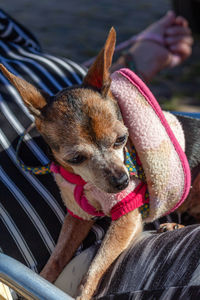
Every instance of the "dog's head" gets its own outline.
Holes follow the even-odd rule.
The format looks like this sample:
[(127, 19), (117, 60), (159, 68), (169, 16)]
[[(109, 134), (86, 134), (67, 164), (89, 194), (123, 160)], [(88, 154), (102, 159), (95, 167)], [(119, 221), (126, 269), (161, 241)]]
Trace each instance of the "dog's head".
[(26, 106), (35, 117), (36, 127), (49, 145), (56, 160), (60, 164), (66, 169), (79, 175), (87, 182), (91, 182), (99, 188), (110, 193), (116, 193), (126, 188), (129, 182), (129, 177), (128, 172), (124, 164), (124, 149), (128, 136), (127, 128), (125, 127), (117, 104), (111, 93), (110, 88), (111, 80), (109, 71), (112, 61), (116, 37), (115, 30), (111, 29), (104, 47), (89, 70), (84, 80), (82, 85), (64, 89), (52, 97), (43, 92), (38, 90), (29, 83), (22, 79), (13, 75), (3, 66), (0, 67), (3, 72), (12, 83), (18, 90)]

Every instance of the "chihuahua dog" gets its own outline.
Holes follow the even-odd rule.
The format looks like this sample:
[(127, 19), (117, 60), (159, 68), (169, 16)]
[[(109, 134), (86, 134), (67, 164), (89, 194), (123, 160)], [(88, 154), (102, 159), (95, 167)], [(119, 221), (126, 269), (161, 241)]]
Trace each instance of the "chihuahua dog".
[[(99, 189), (107, 193), (118, 193), (128, 186), (130, 178), (124, 162), (124, 149), (127, 145), (128, 131), (123, 122), (117, 103), (110, 90), (111, 80), (109, 70), (111, 66), (115, 46), (116, 34), (112, 27), (104, 47), (99, 54), (85, 77), (82, 85), (64, 89), (52, 97), (43, 92), (38, 90), (28, 82), (12, 74), (2, 65), (0, 67), (3, 72), (19, 92), (25, 104), (34, 116), (37, 129), (51, 148), (56, 162), (69, 172), (80, 175), (85, 182), (90, 182)], [(90, 267), (81, 286), (80, 296), (76, 299), (91, 299), (102, 276), (117, 257), (126, 249), (142, 230), (142, 217), (137, 208), (112, 222), (99, 250)], [(53, 283), (71, 258), (92, 227), (94, 220), (83, 215), (85, 220), (75, 218), (68, 213), (62, 227), (57, 244), (50, 258), (41, 273), (43, 277)], [(62, 179), (57, 175), (56, 180), (61, 192), (63, 200), (67, 207), (73, 211), (81, 210), (75, 201), (73, 191), (62, 184)], [(98, 210), (102, 209), (88, 193), (88, 201)]]

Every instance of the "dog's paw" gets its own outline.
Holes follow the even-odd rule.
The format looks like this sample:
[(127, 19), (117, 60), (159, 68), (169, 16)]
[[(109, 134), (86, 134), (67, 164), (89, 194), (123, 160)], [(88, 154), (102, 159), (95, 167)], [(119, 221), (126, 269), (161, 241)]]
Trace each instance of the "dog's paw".
[(75, 299), (78, 300), (88, 300), (92, 299), (93, 293), (94, 295), (94, 290), (95, 282), (91, 281), (93, 280), (88, 280), (88, 275), (85, 275), (82, 280), (80, 285), (78, 291), (79, 296)]
[(92, 296), (88, 294), (86, 294), (84, 290), (84, 286), (82, 285), (79, 287), (80, 291), (80, 295), (76, 297), (76, 300), (88, 300), (92, 299)]
[(185, 226), (180, 224), (174, 223), (164, 223), (163, 225), (162, 223), (157, 231), (157, 233), (162, 233), (164, 232), (176, 230), (184, 227)]

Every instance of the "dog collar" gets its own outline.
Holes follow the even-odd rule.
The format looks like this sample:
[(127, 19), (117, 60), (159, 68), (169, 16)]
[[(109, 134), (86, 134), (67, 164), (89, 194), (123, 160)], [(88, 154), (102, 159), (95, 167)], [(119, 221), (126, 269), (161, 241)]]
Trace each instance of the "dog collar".
[[(54, 162), (41, 166), (34, 167), (25, 165), (19, 157), (20, 147), (24, 139), (25, 135), (31, 131), (35, 127), (35, 123), (32, 123), (24, 132), (20, 137), (17, 145), (16, 152), (16, 159), (22, 169), (25, 171), (35, 175), (43, 175), (47, 174), (52, 173), (60, 174), (65, 180), (71, 183), (76, 185), (74, 195), (76, 200), (80, 207), (81, 207), (95, 217), (92, 218), (95, 219), (104, 216), (103, 212), (97, 212), (94, 207), (90, 205), (88, 201), (84, 195), (84, 185), (88, 182), (86, 182), (78, 175), (70, 172), (65, 169), (60, 165), (55, 164)], [(146, 181), (145, 175), (139, 158), (134, 147), (132, 147), (130, 152), (125, 148), (125, 164), (129, 172), (130, 176), (134, 176), (144, 182)], [(139, 208), (143, 218), (146, 218), (149, 212), (149, 205), (146, 200), (149, 198), (149, 194), (146, 188), (142, 187), (143, 188), (139, 187), (141, 194), (141, 190), (145, 199), (145, 203)], [(121, 212), (125, 207), (121, 208), (122, 203), (124, 207), (124, 204), (122, 200), (119, 207), (118, 205), (112, 209), (112, 215), (114, 218), (118, 218)], [(132, 193), (125, 199), (126, 203), (131, 200), (130, 198), (136, 195)], [(69, 213), (75, 217), (79, 217), (75, 215), (68, 209)]]
[(50, 167), (50, 171), (54, 173), (59, 174), (66, 180), (71, 183), (74, 184), (81, 186), (83, 186), (87, 183), (82, 179), (82, 177), (76, 174), (72, 173), (68, 171), (60, 165), (58, 165), (53, 162), (52, 162)]
[[(16, 152), (16, 159), (19, 164), (23, 170), (32, 174), (37, 175), (43, 175), (47, 174), (52, 173), (60, 174), (65, 180), (72, 184), (76, 185), (74, 192), (74, 197), (76, 201), (81, 208), (92, 216), (92, 219), (96, 219), (105, 216), (102, 211), (98, 211), (89, 203), (87, 199), (84, 195), (84, 187), (87, 183), (78, 175), (68, 171), (60, 165), (57, 165), (53, 162), (46, 165), (34, 167), (25, 165), (21, 160), (19, 156), (20, 147), (24, 139), (25, 135), (31, 131), (35, 126), (33, 122), (24, 132), (20, 137), (17, 145)], [(148, 203), (149, 196), (146, 185), (141, 183), (136, 189), (136, 190), (132, 192), (119, 203), (112, 208), (111, 212), (111, 216), (113, 220), (115, 220), (125, 213), (127, 213), (131, 206), (131, 210), (136, 209), (135, 204), (139, 209), (143, 218), (146, 218), (149, 212), (149, 207)], [(145, 182), (146, 180), (145, 175), (138, 156), (134, 147), (133, 146), (129, 153), (125, 148), (125, 164), (129, 172), (130, 176), (134, 176), (140, 179)], [(68, 212), (73, 216), (77, 218), (81, 218), (76, 215), (68, 208)]]
[(51, 173), (50, 166), (51, 164), (49, 163), (45, 165), (33, 167), (34, 166), (29, 166), (25, 165), (21, 159), (19, 157), (20, 148), (23, 141), (26, 135), (27, 134), (35, 127), (35, 123), (33, 123), (22, 133), (24, 134), (21, 134), (17, 144), (16, 151), (16, 159), (18, 163), (24, 171), (28, 172), (35, 175), (43, 175)]

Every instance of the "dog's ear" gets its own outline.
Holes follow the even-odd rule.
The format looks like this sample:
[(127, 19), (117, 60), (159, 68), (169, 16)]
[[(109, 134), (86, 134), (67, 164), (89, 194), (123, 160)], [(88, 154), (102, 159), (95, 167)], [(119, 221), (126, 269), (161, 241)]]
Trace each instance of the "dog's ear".
[(40, 116), (41, 109), (47, 104), (47, 101), (43, 93), (42, 93), (38, 90), (31, 84), (24, 80), (19, 77), (16, 76), (7, 70), (4, 66), (5, 65), (0, 64), (0, 68), (3, 73), (8, 79), (16, 88), (21, 96), (26, 106), (27, 106), (31, 113), (37, 117)]
[(110, 84), (111, 84), (111, 80), (109, 70), (110, 66), (111, 68), (113, 53), (114, 53), (116, 38), (116, 33), (114, 28), (112, 27), (110, 31), (103, 49), (100, 52), (92, 65), (88, 71), (87, 75), (84, 79), (83, 84), (87, 86), (88, 85), (97, 88), (101, 92), (103, 96), (106, 96), (109, 90)]

